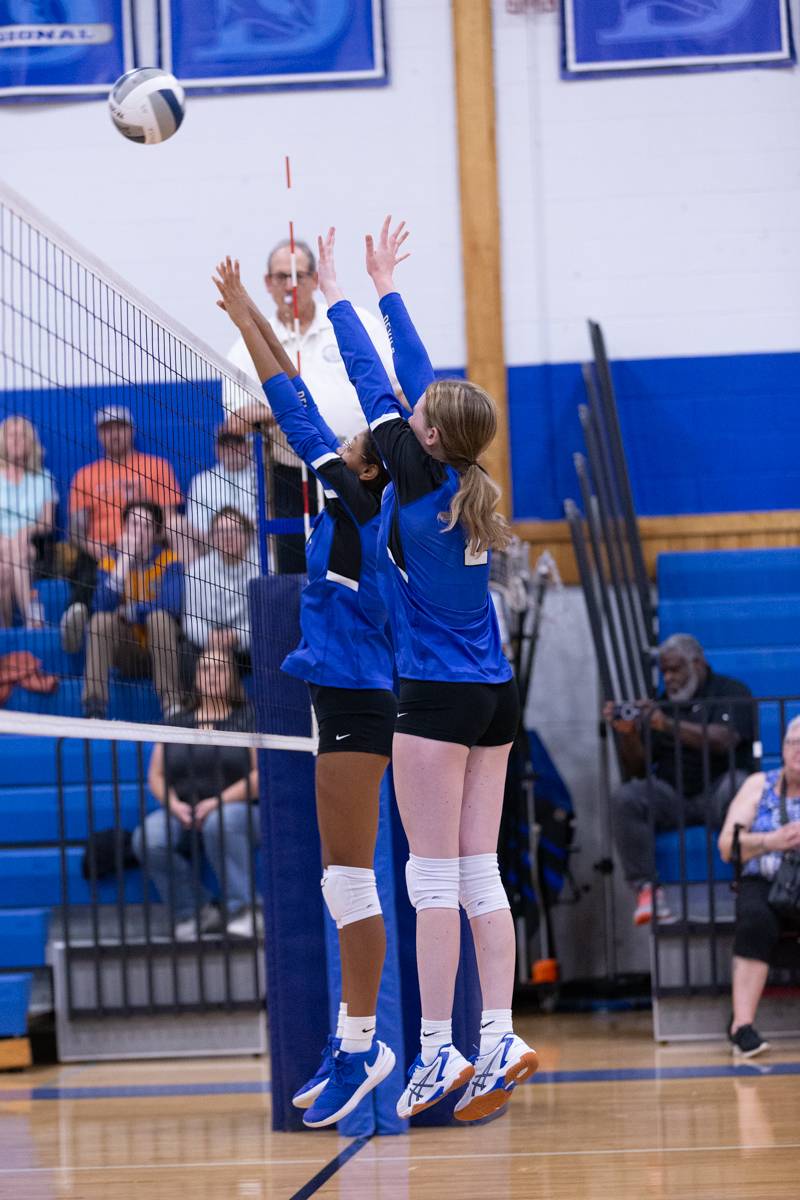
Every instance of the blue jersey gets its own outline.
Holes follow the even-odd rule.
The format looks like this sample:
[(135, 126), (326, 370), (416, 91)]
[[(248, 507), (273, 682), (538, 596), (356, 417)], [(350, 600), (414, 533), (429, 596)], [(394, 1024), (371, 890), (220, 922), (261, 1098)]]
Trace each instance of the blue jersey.
[[(497, 618), (489, 596), (489, 553), (472, 556), (464, 530), (459, 526), (445, 533), (442, 514), (448, 512), (460, 483), (457, 471), (426, 454), (406, 420), (381, 362), (351, 305), (343, 300), (328, 310), (342, 355), (394, 486), (384, 493), (381, 535), (389, 559), (383, 575), (394, 640), (399, 678), (433, 681), (503, 683), (513, 674), (503, 653)], [(406, 335), (413, 327), (398, 294), (385, 297), (381, 303), (396, 358), (399, 379), (410, 401), (416, 401), (434, 375), (426, 356)]]
[(284, 373), (272, 377), (263, 385), (267, 400), (290, 445), (322, 482), (327, 504), (315, 520), (306, 548), (308, 581), (301, 597), (301, 644), (285, 659), (281, 669), (311, 683), (335, 688), (393, 690), (393, 653), (388, 634), (386, 606), (376, 577), (381, 498), (363, 485), (337, 454), (338, 440), (321, 417), (311, 396), (299, 376), (292, 384)]

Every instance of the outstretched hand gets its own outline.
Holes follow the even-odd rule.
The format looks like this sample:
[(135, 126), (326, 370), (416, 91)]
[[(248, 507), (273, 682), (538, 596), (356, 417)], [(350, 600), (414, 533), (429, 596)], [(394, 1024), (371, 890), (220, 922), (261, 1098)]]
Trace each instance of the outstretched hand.
[(334, 258), (335, 238), (335, 227), (330, 227), (325, 238), (319, 236), (317, 240), (318, 244), (318, 272), (319, 286), (329, 307), (345, 297), (338, 283)]
[(405, 221), (401, 221), (394, 231), (391, 230), (391, 214), (384, 219), (377, 245), (370, 234), (366, 235), (365, 241), (366, 249), (366, 268), (375, 285), (380, 297), (394, 290), (393, 274), (396, 266), (410, 256), (409, 252), (401, 254), (400, 250), (409, 235), (409, 231), (405, 229)]
[(238, 327), (250, 320), (252, 316), (253, 302), (241, 281), (239, 261), (227, 256), (216, 268), (217, 274), (212, 279), (221, 297), (217, 304)]

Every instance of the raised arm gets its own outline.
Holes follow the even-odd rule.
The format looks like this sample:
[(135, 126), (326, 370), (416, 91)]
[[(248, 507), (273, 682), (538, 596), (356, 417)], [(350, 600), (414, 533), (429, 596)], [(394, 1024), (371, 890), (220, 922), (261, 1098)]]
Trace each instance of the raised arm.
[(335, 240), (335, 229), (331, 228), (326, 238), (318, 238), (319, 260), (318, 264), (319, 284), (329, 308), (328, 315), (332, 323), (339, 347), (350, 381), (355, 388), (367, 421), (371, 427), (387, 415), (402, 416), (402, 409), (393, 391), (388, 375), (376, 349), (350, 302), (346, 300), (337, 280), (334, 256)]
[[(291, 382), (307, 416), (329, 450), (335, 451), (340, 443), (323, 418), (305, 382), (281, 343), (270, 323), (258, 308), (241, 282), (238, 260), (233, 263), (229, 257), (217, 267), (219, 278), (213, 278), (221, 297), (216, 303), (230, 318), (240, 331), (263, 385), (272, 377), (284, 373)], [(291, 441), (287, 430), (273, 408), (273, 412), (296, 453), (300, 453)], [(254, 352), (259, 356), (257, 361)]]
[(289, 380), (265, 334), (254, 318), (252, 304), (240, 280), (238, 264), (228, 259), (217, 267), (218, 277), (214, 281), (221, 296), (225, 311), (240, 331), (262, 382), (266, 399), (274, 416), (293, 450), (317, 474), (326, 489), (336, 494), (350, 509), (356, 520), (360, 522), (374, 515), (374, 506), (355, 474), (348, 469), (337, 452), (338, 441), (322, 419), (300, 376), (295, 373), (294, 381)]
[(406, 398), (413, 407), (435, 377), (429, 357), (394, 283), (394, 271), (396, 266), (410, 256), (399, 252), (409, 235), (404, 221), (391, 231), (391, 216), (386, 216), (377, 243), (370, 234), (366, 236), (366, 266), (379, 298), (379, 305), (390, 342), (396, 374)]

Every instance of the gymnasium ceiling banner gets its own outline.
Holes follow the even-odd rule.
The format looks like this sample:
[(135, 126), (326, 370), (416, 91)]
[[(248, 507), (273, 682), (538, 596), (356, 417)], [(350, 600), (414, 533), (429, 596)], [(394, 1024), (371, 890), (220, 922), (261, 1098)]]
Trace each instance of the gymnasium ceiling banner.
[(119, 76), (134, 66), (134, 41), (131, 0), (0, 0), (0, 100), (23, 100), (55, 98), (81, 98), (106, 95)]
[(563, 0), (564, 75), (570, 79), (592, 74), (748, 66), (785, 65), (794, 62), (788, 0)]
[(349, 84), (383, 84), (387, 82), (382, 0), (160, 0), (161, 66), (176, 75), (187, 90), (253, 90), (291, 86), (325, 86)]

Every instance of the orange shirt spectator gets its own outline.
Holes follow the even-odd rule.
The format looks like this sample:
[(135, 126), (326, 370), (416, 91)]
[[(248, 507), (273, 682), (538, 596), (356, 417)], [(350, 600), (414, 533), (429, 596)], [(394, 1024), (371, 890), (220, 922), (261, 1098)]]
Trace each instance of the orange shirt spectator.
[[(95, 556), (115, 547), (122, 532), (122, 513), (126, 505), (133, 500), (149, 500), (167, 511), (182, 504), (182, 497), (172, 466), (164, 459), (137, 451), (133, 445), (134, 428), (130, 411), (122, 406), (108, 406), (97, 413), (96, 424), (108, 456), (86, 465), (77, 472), (72, 482), (69, 498), (69, 511), (71, 528), (80, 513), (84, 516), (81, 533), (87, 544), (93, 545)], [(110, 438), (119, 439), (119, 445), (107, 445)]]

